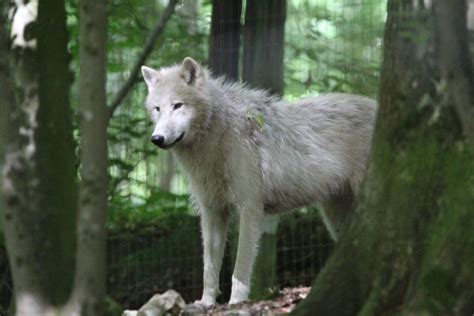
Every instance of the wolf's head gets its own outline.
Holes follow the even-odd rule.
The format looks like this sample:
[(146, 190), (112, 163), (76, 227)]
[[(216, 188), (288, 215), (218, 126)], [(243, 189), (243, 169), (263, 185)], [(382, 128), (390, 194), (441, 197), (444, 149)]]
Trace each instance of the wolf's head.
[(187, 56), (180, 65), (170, 67), (166, 67), (156, 70), (142, 65), (142, 73), (148, 88), (148, 94), (146, 102), (146, 106), (149, 114), (155, 126), (151, 138), (152, 143), (161, 148), (166, 149), (176, 146), (184, 146), (192, 144), (199, 136), (198, 132), (208, 119), (205, 111), (207, 90), (206, 89), (206, 71), (195, 61)]

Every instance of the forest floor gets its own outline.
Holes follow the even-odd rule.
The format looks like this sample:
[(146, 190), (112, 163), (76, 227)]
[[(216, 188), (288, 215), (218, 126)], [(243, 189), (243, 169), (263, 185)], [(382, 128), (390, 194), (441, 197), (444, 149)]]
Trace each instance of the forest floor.
[(272, 300), (256, 301), (250, 301), (232, 305), (225, 304), (215, 306), (207, 310), (199, 310), (199, 308), (193, 309), (185, 309), (183, 315), (206, 315), (219, 316), (224, 315), (228, 316), (233, 315), (281, 315), (290, 313), (296, 306), (296, 305), (308, 295), (310, 291), (310, 287), (295, 287), (291, 288), (285, 288), (279, 292), (279, 295)]
[[(186, 304), (180, 294), (174, 290), (170, 290), (162, 294), (158, 294), (153, 297), (137, 311), (129, 310), (125, 310), (121, 316), (135, 316), (144, 315), (151, 316), (174, 315), (186, 316), (197, 315), (225, 316), (242, 315), (263, 315), (267, 316), (288, 314), (294, 309), (299, 302), (306, 298), (310, 291), (310, 287), (302, 287), (285, 288), (279, 292), (277, 296), (271, 300), (253, 301), (244, 302), (239, 304), (230, 305), (226, 304), (213, 306), (209, 308), (202, 305), (192, 304)], [(116, 313), (111, 313), (111, 315), (116, 315)]]

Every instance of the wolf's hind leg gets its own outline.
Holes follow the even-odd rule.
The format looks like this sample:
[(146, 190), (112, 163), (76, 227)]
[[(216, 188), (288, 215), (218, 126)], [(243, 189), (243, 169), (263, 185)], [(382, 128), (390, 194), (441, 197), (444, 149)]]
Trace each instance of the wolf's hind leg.
[(231, 296), (229, 304), (235, 304), (247, 300), (250, 292), (250, 284), (253, 267), (258, 250), (258, 246), (262, 232), (262, 228), (264, 216), (263, 205), (260, 207), (252, 207), (239, 210), (239, 234), (238, 247), (234, 272), (232, 278), (232, 285)]
[(355, 202), (354, 195), (349, 186), (345, 186), (343, 190), (337, 194), (332, 194), (329, 198), (322, 202), (322, 210), (320, 210), (321, 217), (333, 240), (337, 242), (339, 240), (340, 236), (346, 229), (350, 222), (355, 206)]
[(203, 211), (201, 215), (201, 221), (204, 253), (203, 292), (202, 300), (195, 302), (199, 304), (210, 305), (215, 304), (216, 297), (219, 295), (219, 278), (222, 261), (224, 254), (226, 240), (226, 236), (228, 224), (228, 214), (223, 212), (211, 212)]

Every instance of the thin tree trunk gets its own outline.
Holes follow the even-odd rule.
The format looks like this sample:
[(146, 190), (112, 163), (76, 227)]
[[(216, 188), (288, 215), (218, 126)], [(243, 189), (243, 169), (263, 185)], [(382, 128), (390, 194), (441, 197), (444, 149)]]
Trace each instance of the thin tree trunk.
[[(8, 131), (7, 126), (7, 117), (15, 103), (13, 89), (13, 84), (11, 80), (10, 64), (7, 28), (6, 30), (7, 22), (7, 17), (8, 3), (4, 0), (0, 0), (0, 185), (2, 182), (2, 169), (5, 151), (5, 145), (7, 141), (7, 135)], [(3, 246), (3, 219), (4, 211), (3, 196), (0, 189), (0, 247)]]
[[(243, 66), (242, 79), (254, 87), (268, 89), (272, 94), (283, 95), (284, 84), (283, 79), (284, 39), (284, 34), (286, 15), (286, 0), (270, 0), (266, 1), (248, 0), (246, 8), (244, 29)], [(266, 221), (266, 226), (262, 236), (260, 250), (256, 260), (252, 281), (252, 289), (251, 298), (260, 299), (270, 294), (272, 288), (276, 286), (277, 240), (277, 233), (279, 217), (268, 215)]]
[(104, 306), (106, 275), (106, 235), (105, 226), (107, 211), (107, 129), (108, 114), (106, 104), (106, 46), (107, 24), (106, 1), (80, 0), (80, 7), (80, 92), (79, 107), (81, 142), (81, 173), (80, 204), (78, 220), (78, 243), (76, 259), (77, 263), (74, 292), (72, 298), (72, 307), (77, 309), (73, 312), (83, 315), (102, 315)]
[(235, 81), (239, 80), (239, 70), (238, 72), (239, 62), (240, 36), (241, 22), (242, 0), (229, 0), (225, 1), (217, 0), (212, 0), (212, 7), (211, 32), (210, 37), (209, 60), (209, 65), (214, 74), (219, 75), (223, 75)]
[[(309, 297), (298, 306), (294, 315), (470, 315), (474, 312), (474, 274), (472, 268), (474, 261), (474, 238), (472, 232), (474, 225), (474, 191), (466, 189), (474, 187), (474, 160), (462, 132), (459, 117), (446, 89), (441, 89), (437, 82), (440, 72), (440, 60), (434, 45), (441, 37), (435, 26), (431, 6), (414, 8), (412, 0), (388, 0), (388, 18), (385, 32), (381, 87), (379, 93), (380, 106), (374, 135), (372, 155), (360, 205), (353, 222), (316, 280)], [(459, 19), (467, 12), (453, 11)], [(455, 46), (446, 48), (450, 55), (455, 51)], [(436, 5), (447, 0), (437, 0)]]
[[(15, 36), (12, 49), (16, 96), (15, 104), (7, 97), (8, 113), (6, 125), (6, 150), (3, 171), (3, 190), (5, 205), (4, 215), (6, 242), (13, 277), (17, 315), (46, 315), (53, 307), (66, 301), (70, 292), (73, 272), (74, 228), (77, 203), (77, 190), (71, 115), (69, 104), (69, 92), (71, 77), (68, 66), (66, 15), (63, 0), (32, 1), (26, 3), (16, 2), (17, 15), (13, 17)], [(7, 92), (10, 88), (7, 82), (1, 89)], [(29, 16), (22, 15), (17, 12), (28, 12)]]
[(198, 23), (200, 7), (200, 2), (199, 1), (191, 0), (183, 0), (182, 4), (183, 2), (182, 8), (180, 14), (182, 18), (184, 23), (187, 27), (187, 32), (192, 35), (196, 34), (198, 30)]

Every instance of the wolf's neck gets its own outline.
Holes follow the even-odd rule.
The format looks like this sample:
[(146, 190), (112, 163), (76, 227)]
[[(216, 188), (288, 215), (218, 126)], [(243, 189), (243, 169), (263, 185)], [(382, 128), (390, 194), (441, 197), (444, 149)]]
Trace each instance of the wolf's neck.
[(202, 136), (203, 138), (197, 141), (190, 146), (177, 147), (173, 149), (173, 153), (181, 165), (189, 175), (194, 175), (202, 170), (212, 170), (223, 167), (220, 165), (224, 160), (224, 153), (227, 152), (226, 146), (228, 146), (229, 142), (218, 136), (217, 131), (212, 131), (207, 134)]
[(252, 88), (248, 85), (237, 82), (233, 82), (229, 80), (226, 81), (224, 77), (219, 77), (217, 78), (209, 78), (209, 87), (212, 100), (209, 100), (214, 104), (225, 108), (222, 110), (238, 110), (244, 108), (261, 105), (269, 105), (280, 100), (280, 98), (272, 95), (266, 90)]

